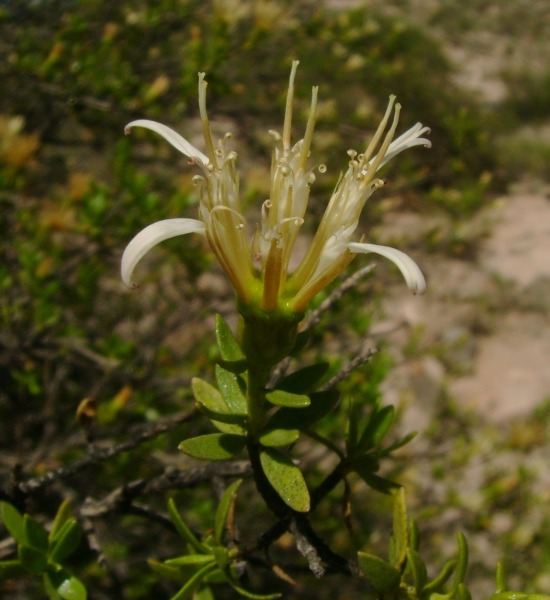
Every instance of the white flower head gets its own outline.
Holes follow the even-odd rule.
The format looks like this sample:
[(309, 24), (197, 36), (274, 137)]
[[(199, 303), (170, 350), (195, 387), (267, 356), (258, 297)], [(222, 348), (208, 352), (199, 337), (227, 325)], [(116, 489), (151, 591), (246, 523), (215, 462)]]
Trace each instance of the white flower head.
[(205, 235), (218, 260), (230, 278), (242, 305), (257, 305), (261, 310), (303, 312), (314, 296), (338, 276), (357, 253), (376, 253), (392, 260), (401, 271), (409, 288), (416, 293), (422, 293), (426, 286), (422, 272), (410, 257), (398, 250), (354, 240), (361, 212), (370, 195), (385, 184), (376, 174), (390, 159), (406, 149), (421, 145), (430, 147), (430, 141), (422, 136), (430, 130), (418, 123), (394, 140), (399, 118), (400, 106), (391, 95), (385, 115), (367, 148), (361, 153), (349, 151), (348, 168), (337, 183), (309, 249), (294, 274), (289, 272), (289, 262), (299, 231), (305, 219), (311, 185), (315, 180), (314, 168), (308, 166), (316, 118), (318, 88), (313, 87), (310, 110), (304, 137), (295, 143), (291, 142), (292, 114), (294, 82), (298, 61), (294, 61), (291, 70), (282, 136), (273, 131), (274, 145), (271, 170), (270, 197), (262, 204), (262, 217), (251, 240), (248, 235), (246, 220), (241, 210), (238, 174), (236, 168), (237, 153), (227, 148), (230, 134), (214, 143), (206, 110), (206, 83), (203, 73), (199, 74), (199, 106), (206, 152), (201, 151), (169, 127), (150, 120), (135, 120), (126, 126), (126, 134), (134, 127), (143, 127), (159, 134), (200, 168), (203, 174), (194, 177), (200, 193), (199, 219), (169, 219), (149, 225), (130, 242), (123, 255), (121, 271), (123, 281), (130, 286), (135, 266), (151, 248), (168, 238), (189, 233)]

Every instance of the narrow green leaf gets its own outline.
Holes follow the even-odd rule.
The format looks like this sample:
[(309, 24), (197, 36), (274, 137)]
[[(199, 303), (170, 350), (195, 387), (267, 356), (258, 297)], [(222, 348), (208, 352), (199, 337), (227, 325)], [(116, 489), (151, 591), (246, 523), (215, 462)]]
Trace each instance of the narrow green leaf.
[(51, 548), (50, 553), (50, 560), (54, 562), (60, 563), (73, 552), (79, 545), (81, 537), (81, 529), (79, 523), (73, 517), (63, 523), (63, 526), (57, 531), (56, 539)]
[(278, 593), (270, 594), (256, 594), (251, 592), (240, 586), (232, 580), (228, 578), (228, 581), (234, 590), (241, 596), (249, 599), (250, 600), (276, 600), (282, 597), (282, 594)]
[(395, 482), (379, 476), (372, 472), (369, 464), (364, 465), (358, 464), (354, 461), (353, 465), (353, 469), (365, 482), (368, 486), (377, 491), (384, 494), (391, 494), (403, 486)]
[(310, 405), (311, 401), (308, 396), (301, 394), (295, 394), (278, 389), (267, 393), (266, 398), (269, 402), (277, 406), (297, 408), (304, 408)]
[(14, 578), (20, 576), (25, 573), (25, 571), (20, 561), (18, 560), (8, 560), (6, 561), (0, 561), (0, 580)]
[(181, 583), (187, 579), (187, 576), (183, 573), (181, 569), (174, 566), (170, 566), (153, 559), (148, 559), (148, 563), (150, 568), (158, 575), (177, 582)]
[(36, 574), (41, 574), (44, 570), (47, 564), (47, 557), (45, 553), (37, 549), (24, 545), (18, 545), (18, 557), (21, 563), (26, 570)]
[(450, 559), (444, 566), (439, 574), (435, 578), (425, 585), (424, 589), (424, 593), (428, 598), (432, 594), (438, 592), (443, 592), (443, 588), (444, 586), (450, 578), (454, 571), (457, 563), (456, 559)]
[(49, 535), (49, 541), (50, 543), (55, 541), (57, 537), (58, 533), (67, 520), (71, 518), (73, 513), (72, 508), (72, 502), (70, 499), (66, 499), (60, 505), (53, 522)]
[(202, 460), (226, 460), (234, 457), (243, 449), (246, 443), (246, 438), (241, 436), (222, 433), (216, 433), (212, 434), (208, 434), (185, 440), (178, 445), (179, 450), (192, 457)]
[(407, 557), (408, 537), (409, 530), (404, 488), (400, 488), (394, 495), (393, 512), (393, 532), (392, 537), (394, 541), (394, 556), (390, 559), (393, 565), (399, 569), (403, 564)]
[(411, 442), (418, 434), (418, 432), (411, 432), (390, 446), (376, 453), (381, 457), (390, 455), (391, 453), (400, 448)]
[(49, 544), (47, 531), (45, 529), (38, 521), (26, 513), (23, 518), (26, 542), (26, 545), (45, 553), (48, 549)]
[(458, 560), (456, 568), (455, 577), (452, 588), (452, 593), (457, 593), (460, 584), (464, 582), (466, 575), (468, 564), (468, 546), (464, 533), (460, 532), (457, 534), (458, 548)]
[(186, 524), (182, 518), (175, 504), (174, 500), (170, 498), (167, 505), (169, 514), (176, 529), (180, 536), (190, 544), (199, 554), (203, 554), (207, 549), (205, 545), (200, 543), (199, 541)]
[(286, 455), (275, 449), (265, 448), (260, 451), (260, 459), (263, 470), (269, 482), (285, 503), (291, 508), (299, 512), (305, 512), (309, 511), (310, 505), (310, 499), (308, 490), (305, 481), (301, 472)]
[(232, 362), (237, 361), (244, 360), (245, 357), (231, 329), (225, 320), (221, 315), (217, 314), (215, 318), (215, 331), (217, 343), (223, 360)]
[(227, 406), (232, 413), (245, 416), (247, 413), (247, 400), (243, 392), (242, 386), (244, 386), (241, 378), (237, 375), (225, 369), (219, 365), (215, 365), (215, 374), (220, 392)]
[(26, 540), (23, 517), (15, 507), (8, 503), (4, 502), (0, 502), (0, 514), (6, 528), (14, 539), (19, 543), (24, 543)]
[(507, 586), (506, 583), (506, 575), (504, 565), (502, 561), (498, 561), (496, 569), (496, 586), (495, 593), (505, 592)]
[(314, 425), (324, 417), (333, 409), (339, 398), (339, 393), (335, 390), (331, 390), (326, 392), (318, 392), (310, 395), (311, 402), (310, 406), (298, 409), (292, 408), (282, 408), (273, 415), (267, 424), (270, 429), (298, 429), (303, 431)]
[(184, 585), (170, 600), (189, 600), (192, 596), (195, 590), (206, 575), (215, 568), (215, 563), (205, 566), (192, 576)]
[(210, 417), (211, 422), (220, 432), (240, 436), (246, 436), (246, 430), (243, 426), (236, 423), (225, 423), (217, 420)]
[(400, 571), (387, 562), (377, 556), (362, 552), (358, 552), (358, 560), (360, 569), (366, 577), (368, 581), (375, 589), (379, 594), (390, 594), (397, 590), (401, 579)]
[(287, 375), (277, 383), (277, 388), (289, 392), (297, 394), (304, 394), (311, 391), (315, 385), (319, 382), (326, 373), (330, 365), (326, 362), (322, 362), (311, 365), (293, 372)]
[(375, 412), (371, 417), (364, 432), (360, 437), (357, 446), (357, 453), (363, 453), (380, 445), (394, 421), (395, 415), (395, 410), (393, 406), (387, 406)]
[(407, 566), (410, 570), (412, 574), (416, 593), (420, 596), (421, 593), (427, 581), (427, 571), (424, 562), (417, 551), (411, 548), (407, 548)]
[(297, 429), (269, 429), (260, 435), (259, 440), (262, 445), (269, 447), (280, 447), (287, 446), (296, 442), (300, 436), (300, 431)]
[(242, 482), (241, 478), (228, 486), (221, 498), (216, 511), (214, 533), (214, 537), (218, 545), (222, 544), (223, 533), (230, 510), (236, 499), (238, 490)]
[(213, 556), (209, 554), (191, 554), (187, 555), (183, 555), (172, 559), (165, 560), (163, 564), (173, 567), (174, 566), (201, 566), (215, 562), (215, 560)]

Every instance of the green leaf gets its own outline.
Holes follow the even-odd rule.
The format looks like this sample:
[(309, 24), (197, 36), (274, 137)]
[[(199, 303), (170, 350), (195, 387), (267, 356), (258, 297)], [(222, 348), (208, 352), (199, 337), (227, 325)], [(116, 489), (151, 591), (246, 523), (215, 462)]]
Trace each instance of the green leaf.
[(225, 320), (220, 315), (216, 315), (216, 321), (215, 334), (222, 361), (226, 367), (233, 372), (243, 372), (246, 368), (246, 359), (231, 329)]
[(0, 514), (6, 528), (15, 540), (19, 543), (24, 543), (26, 540), (23, 517), (15, 507), (8, 503), (4, 502), (0, 502)]
[(185, 584), (170, 600), (189, 600), (192, 596), (194, 592), (202, 580), (207, 574), (215, 568), (215, 563), (205, 565), (205, 566), (192, 576)]
[(73, 518), (66, 521), (58, 532), (57, 531), (56, 539), (50, 551), (50, 560), (54, 562), (60, 563), (73, 552), (79, 545), (81, 537), (81, 529), (79, 523)]
[(242, 482), (241, 478), (228, 486), (221, 498), (216, 511), (215, 522), (214, 536), (217, 544), (222, 544), (223, 533), (230, 510), (236, 499), (238, 490)]
[(216, 364), (215, 369), (215, 374), (220, 392), (226, 404), (232, 413), (247, 416), (247, 400), (243, 392), (241, 378), (233, 373)]
[(43, 582), (45, 590), (50, 600), (63, 600), (57, 591), (56, 587), (52, 581), (49, 573), (45, 572), (43, 576)]
[(198, 553), (202, 554), (208, 550), (205, 545), (200, 543), (199, 541), (183, 520), (175, 504), (174, 500), (170, 498), (167, 505), (169, 514), (176, 529), (180, 536), (190, 544)]
[(71, 576), (65, 576), (62, 582), (57, 586), (57, 591), (63, 600), (85, 600), (88, 596), (83, 583), (78, 578)]
[(346, 446), (348, 455), (353, 456), (356, 454), (356, 450), (359, 437), (358, 429), (360, 420), (360, 407), (358, 403), (349, 398), (347, 403), (348, 413), (346, 439)]
[(439, 574), (431, 581), (425, 585), (424, 590), (424, 595), (428, 597), (433, 593), (439, 592), (443, 592), (443, 587), (447, 582), (450, 578), (456, 567), (457, 562), (456, 559), (450, 559), (444, 566)]
[(452, 593), (457, 593), (460, 584), (464, 582), (466, 575), (468, 564), (468, 545), (465, 537), (463, 533), (459, 532), (457, 535), (458, 547), (458, 560), (456, 568), (455, 577), (452, 588)]
[(14, 578), (20, 576), (25, 573), (25, 571), (20, 561), (18, 560), (8, 560), (6, 561), (0, 561), (0, 581), (5, 579), (9, 579)]
[(287, 446), (296, 442), (300, 435), (300, 431), (297, 429), (269, 429), (260, 435), (259, 440), (262, 445), (269, 447), (278, 447)]
[(237, 424), (242, 423), (246, 415), (246, 412), (237, 414), (229, 406), (220, 392), (207, 382), (198, 378), (192, 378), (192, 389), (200, 410), (212, 419), (224, 423), (230, 423)]
[(285, 503), (291, 508), (299, 512), (305, 512), (309, 511), (310, 505), (310, 499), (308, 490), (305, 481), (301, 472), (292, 462), (288, 457), (277, 450), (265, 448), (260, 451), (260, 459), (263, 470), (269, 482)]
[(243, 426), (236, 423), (225, 423), (214, 419), (210, 417), (211, 422), (220, 432), (240, 436), (246, 436), (246, 430)]
[(282, 594), (278, 593), (270, 594), (256, 594), (249, 591), (243, 588), (230, 579), (228, 581), (234, 590), (241, 596), (249, 599), (250, 600), (276, 600), (282, 597)]
[(418, 552), (411, 548), (407, 548), (407, 566), (410, 570), (412, 574), (415, 588), (417, 594), (420, 595), (427, 581), (427, 571), (424, 563)]
[(186, 577), (179, 568), (172, 566), (167, 565), (153, 559), (148, 559), (149, 566), (156, 574), (171, 580), (181, 583), (187, 579), (187, 575)]
[(234, 457), (243, 449), (246, 443), (246, 438), (242, 436), (223, 433), (216, 433), (212, 434), (208, 434), (185, 440), (178, 445), (179, 450), (192, 457), (202, 460), (226, 460)]
[(301, 394), (295, 394), (278, 389), (268, 392), (266, 395), (266, 399), (271, 403), (278, 406), (297, 408), (303, 408), (308, 406), (312, 403), (308, 396)]
[(356, 452), (363, 453), (380, 445), (394, 421), (395, 415), (395, 410), (393, 406), (388, 406), (376, 411), (371, 417), (365, 430), (359, 439)]
[(310, 406), (298, 410), (293, 408), (282, 408), (273, 415), (267, 424), (270, 429), (294, 429), (305, 430), (312, 426), (328, 414), (334, 407), (339, 398), (339, 392), (335, 390), (314, 393), (310, 395), (311, 402)]
[(23, 518), (26, 542), (26, 545), (45, 553), (48, 551), (49, 543), (48, 534), (44, 527), (36, 520), (26, 513)]
[(83, 583), (77, 578), (73, 576), (65, 570), (63, 569), (59, 571), (49, 571), (44, 574), (44, 581), (48, 580), (52, 587), (61, 599), (66, 600), (87, 600), (87, 591)]
[(379, 594), (389, 594), (395, 591), (398, 587), (400, 583), (401, 577), (399, 570), (395, 568), (387, 562), (377, 556), (362, 552), (358, 552), (358, 560), (360, 569), (366, 577), (368, 581), (375, 589)]
[(326, 362), (314, 364), (298, 370), (289, 374), (277, 383), (277, 388), (289, 392), (297, 394), (303, 394), (309, 392), (327, 372), (330, 365)]
[(407, 556), (408, 538), (409, 530), (404, 488), (401, 488), (395, 493), (393, 507), (393, 532), (392, 536), (394, 553), (390, 558), (390, 562), (398, 569), (402, 566), (405, 561)]
[(369, 487), (381, 493), (390, 494), (402, 487), (401, 485), (395, 482), (377, 475), (373, 471), (378, 468), (378, 461), (373, 458), (363, 456), (351, 462), (350, 468), (357, 473)]
[(193, 378), (191, 384), (193, 393), (197, 402), (213, 412), (220, 412), (218, 413), (230, 412), (220, 393), (217, 389), (207, 382), (199, 378)]
[(41, 574), (44, 570), (47, 564), (47, 557), (45, 553), (37, 549), (21, 544), (18, 547), (18, 558), (25, 569), (36, 574)]
[(216, 562), (213, 556), (209, 554), (190, 554), (188, 555), (184, 555), (171, 559), (166, 560), (163, 564), (170, 566), (201, 566)]
[(49, 534), (49, 543), (54, 542), (57, 538), (58, 533), (66, 522), (68, 520), (72, 517), (72, 501), (69, 499), (65, 499), (61, 504), (57, 512)]
[(418, 432), (411, 432), (390, 446), (378, 452), (378, 455), (381, 457), (389, 455), (396, 450), (404, 446), (414, 439), (418, 434)]
[(496, 569), (496, 587), (495, 592), (497, 593), (505, 591), (507, 586), (506, 583), (506, 576), (505, 569), (504, 565), (502, 561), (498, 561)]

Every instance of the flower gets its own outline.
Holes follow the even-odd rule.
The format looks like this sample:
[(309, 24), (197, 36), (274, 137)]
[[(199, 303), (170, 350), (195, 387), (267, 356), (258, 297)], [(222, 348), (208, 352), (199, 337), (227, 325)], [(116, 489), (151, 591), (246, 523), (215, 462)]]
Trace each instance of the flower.
[(430, 130), (418, 123), (394, 140), (401, 107), (391, 95), (384, 117), (368, 146), (362, 154), (350, 149), (347, 170), (339, 179), (314, 238), (302, 261), (294, 272), (289, 272), (289, 264), (296, 240), (304, 221), (311, 186), (315, 179), (315, 171), (324, 172), (327, 168), (322, 164), (315, 169), (308, 164), (316, 117), (318, 87), (313, 87), (310, 110), (304, 137), (295, 143), (291, 143), (292, 110), (295, 78), (298, 61), (294, 61), (291, 70), (282, 135), (272, 131), (274, 142), (271, 171), (270, 197), (262, 205), (261, 219), (251, 240), (247, 236), (246, 221), (241, 208), (239, 193), (239, 179), (236, 167), (237, 153), (227, 147), (231, 134), (214, 143), (206, 110), (206, 83), (204, 73), (199, 73), (199, 106), (206, 152), (202, 152), (177, 133), (163, 124), (143, 119), (133, 121), (125, 127), (126, 134), (134, 127), (142, 127), (156, 132), (201, 169), (202, 174), (194, 177), (200, 196), (198, 219), (181, 218), (164, 220), (148, 226), (131, 240), (122, 257), (121, 273), (123, 281), (130, 287), (133, 272), (138, 262), (155, 245), (174, 236), (195, 233), (205, 235), (212, 250), (231, 281), (242, 306), (255, 306), (264, 311), (303, 312), (313, 297), (336, 278), (357, 254), (376, 253), (393, 261), (402, 273), (409, 289), (415, 293), (422, 293), (426, 286), (422, 272), (409, 256), (394, 248), (367, 243), (354, 239), (361, 212), (370, 195), (385, 184), (383, 180), (377, 177), (377, 172), (396, 155), (409, 148), (421, 145), (430, 148), (431, 142), (422, 136)]

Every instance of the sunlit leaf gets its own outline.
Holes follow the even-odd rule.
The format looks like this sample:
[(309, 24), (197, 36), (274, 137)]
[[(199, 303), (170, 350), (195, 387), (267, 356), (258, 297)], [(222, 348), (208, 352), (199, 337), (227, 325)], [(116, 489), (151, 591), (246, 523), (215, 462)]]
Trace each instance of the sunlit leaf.
[(290, 459), (278, 450), (265, 448), (260, 451), (260, 459), (263, 470), (269, 482), (285, 503), (291, 508), (299, 512), (305, 512), (309, 511), (310, 505), (310, 499), (308, 490), (302, 474), (298, 467), (294, 465)]
[(65, 522), (61, 528), (57, 533), (56, 539), (50, 552), (50, 559), (54, 562), (61, 562), (72, 553), (79, 545), (81, 537), (81, 529), (76, 519), (71, 518)]
[(216, 338), (222, 361), (227, 369), (233, 372), (239, 373), (246, 369), (246, 362), (245, 357), (231, 329), (225, 320), (218, 314), (216, 317)]
[(289, 445), (295, 443), (299, 438), (301, 432), (297, 429), (270, 429), (260, 435), (259, 440), (262, 445), (270, 447), (280, 447)]
[(225, 369), (217, 364), (215, 368), (216, 379), (221, 394), (230, 411), (235, 414), (243, 415), (247, 415), (247, 401), (240, 384), (239, 376)]
[(223, 433), (213, 433), (191, 438), (180, 443), (178, 447), (181, 451), (190, 456), (202, 460), (226, 460), (234, 457), (243, 449), (246, 443), (246, 437)]
[(395, 567), (400, 568), (406, 560), (407, 554), (409, 528), (407, 512), (405, 500), (405, 492), (404, 488), (399, 488), (394, 496), (393, 511), (393, 530), (392, 537), (394, 554), (389, 560)]
[(390, 594), (396, 590), (399, 585), (401, 577), (400, 571), (379, 557), (366, 553), (358, 552), (358, 560), (360, 569), (366, 577), (368, 581), (377, 592), (381, 594)]
[(24, 521), (23, 522), (23, 517), (15, 507), (8, 503), (4, 502), (0, 502), (0, 515), (6, 528), (15, 540), (19, 543), (23, 543), (26, 541)]
[(53, 522), (49, 535), (49, 539), (50, 543), (56, 540), (59, 532), (67, 520), (71, 518), (73, 513), (72, 506), (72, 502), (70, 499), (66, 499), (60, 505)]
[(266, 394), (266, 399), (271, 403), (275, 405), (284, 407), (301, 408), (307, 407), (312, 403), (308, 396), (301, 394), (296, 394), (280, 390), (274, 390)]

